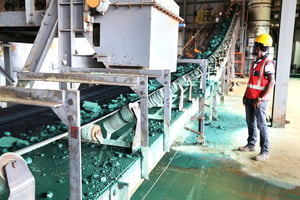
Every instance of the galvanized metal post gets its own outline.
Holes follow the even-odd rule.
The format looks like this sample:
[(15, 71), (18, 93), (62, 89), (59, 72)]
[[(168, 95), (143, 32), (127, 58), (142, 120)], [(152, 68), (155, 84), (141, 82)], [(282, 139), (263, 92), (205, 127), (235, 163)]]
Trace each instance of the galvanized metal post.
[(164, 70), (163, 72), (164, 76), (161, 78), (157, 78), (158, 81), (163, 85), (164, 89), (164, 145), (163, 147), (165, 152), (169, 152), (170, 150), (170, 146), (169, 142), (170, 138), (169, 136), (170, 130), (171, 110), (172, 99), (171, 94), (170, 88), (171, 82), (171, 75), (170, 70)]
[(148, 159), (149, 143), (148, 124), (148, 77), (146, 76), (139, 76), (140, 80), (139, 85), (138, 84), (139, 89), (138, 93), (140, 97), (141, 119), (141, 145), (142, 161), (141, 166), (142, 172), (141, 177), (147, 179), (149, 178), (149, 170), (148, 165), (149, 157)]
[(227, 63), (225, 66), (224, 73), (224, 84), (223, 86), (224, 94), (227, 95), (229, 94), (229, 89), (230, 77), (229, 79), (230, 73), (230, 69), (231, 63), (230, 58), (231, 60), (230, 55)]
[[(232, 33), (233, 35), (230, 42), (231, 43), (230, 48), (230, 62), (232, 67), (231, 74), (232, 80), (234, 85), (235, 83), (235, 61), (234, 63), (235, 59), (235, 48), (238, 32), (239, 28), (238, 30), (238, 24), (240, 23), (236, 23), (236, 27), (235, 25), (234, 29)], [(240, 18), (239, 18), (236, 20), (240, 21)]]
[[(183, 19), (187, 19), (187, 0), (183, 0)], [(183, 28), (183, 45), (187, 44), (186, 43), (186, 28)], [(184, 49), (183, 48), (181, 53), (183, 54), (184, 53)], [(187, 23), (186, 20), (185, 23)]]
[(70, 200), (82, 200), (82, 175), (81, 162), (82, 164), (81, 157), (81, 135), (80, 112), (80, 92), (75, 90), (68, 90), (63, 92), (63, 105), (59, 106), (53, 106), (52, 109), (62, 121), (65, 124), (69, 126), (68, 136), (69, 152), (69, 172), (70, 194)]
[(82, 164), (81, 157), (81, 143), (80, 110), (80, 98), (79, 91), (74, 91), (74, 92), (66, 94), (66, 100), (65, 98), (66, 106), (66, 110), (69, 128), (69, 134), (68, 138), (69, 148), (69, 172), (70, 192), (70, 200), (82, 200), (82, 175), (81, 162)]
[(35, 20), (34, 15), (35, 17), (34, 11), (35, 13), (35, 7), (34, 2), (36, 1), (29, 0), (25, 0), (25, 7), (26, 19), (26, 23), (27, 25), (34, 24), (35, 22)]
[(225, 98), (224, 100), (225, 93), (224, 95), (225, 91), (225, 77), (226, 67), (226, 63), (225, 66), (220, 70), (222, 70), (221, 73), (221, 87), (220, 85), (221, 89), (221, 100), (220, 98), (221, 103), (224, 103)]
[(274, 97), (272, 115), (272, 127), (285, 127), (286, 117), (287, 100), (288, 92), (288, 84), (290, 72), (291, 61), (293, 40), (295, 17), (296, 10), (297, 0), (282, 0), (281, 16), (280, 27), (279, 41), (278, 48), (278, 54), (277, 58), (278, 58), (276, 69), (276, 83), (274, 93)]
[[(72, 47), (72, 39), (71, 20), (72, 20), (71, 15), (71, 2), (66, 0), (59, 0), (58, 3), (58, 52), (59, 50), (58, 57), (58, 64), (61, 72), (62, 71), (64, 70), (62, 69), (68, 66), (71, 67), (72, 65), (72, 51), (71, 53)], [(68, 88), (67, 83), (59, 83), (60, 85), (60, 89), (66, 89)]]
[(66, 91), (62, 91), (62, 100), (63, 104), (59, 106), (52, 106), (52, 109), (61, 120), (65, 124), (69, 126), (68, 136), (69, 152), (69, 173), (70, 195), (70, 200), (82, 200), (82, 175), (81, 162), (82, 164), (81, 157), (81, 135), (80, 112), (80, 92), (75, 90), (68, 90)]
[(212, 100), (210, 107), (211, 105), (211, 116), (210, 120), (212, 120), (212, 121), (217, 119), (218, 112), (216, 108), (217, 106), (217, 94), (218, 82), (214, 82), (213, 84), (212, 91), (212, 97), (211, 102)]
[[(58, 25), (59, 47), (59, 62), (60, 70), (63, 71), (65, 67), (72, 67), (73, 61), (72, 63), (73, 54), (75, 54), (75, 42), (76, 32), (82, 31), (83, 23), (83, 0), (58, 0)], [(70, 97), (66, 97), (66, 105), (68, 116), (68, 120), (70, 125), (68, 141), (69, 141), (69, 163), (70, 185), (70, 196), (71, 200), (82, 200), (82, 184), (81, 155), (81, 151), (80, 108), (80, 104), (79, 91), (77, 91), (76, 97), (71, 97), (72, 94), (70, 92)], [(61, 83), (60, 88), (65, 90), (70, 86), (65, 83)]]
[(204, 113), (205, 105), (205, 98), (206, 84), (207, 66), (207, 60), (204, 60), (203, 63), (200, 68), (201, 72), (202, 72), (201, 77), (200, 84), (200, 88), (201, 88), (203, 92), (201, 98), (200, 96), (199, 109), (199, 113), (200, 113), (199, 117), (199, 121), (198, 128), (200, 133), (204, 136), (204, 117), (205, 111)]
[(245, 26), (246, 28), (245, 21), (245, 13), (246, 15), (245, 8), (246, 0), (243, 0), (242, 6), (242, 10), (241, 14), (242, 16), (240, 26), (240, 34), (239, 38), (240, 46), (239, 50), (240, 52), (244, 52), (245, 51), (244, 47), (245, 41), (245, 29), (246, 31)]
[(82, 177), (81, 162), (82, 164), (81, 157), (81, 137), (80, 133), (81, 133), (80, 129), (80, 125), (78, 126), (73, 126), (69, 127), (69, 135), (68, 139), (69, 147), (69, 173), (70, 193), (70, 199), (73, 200), (82, 200)]
[[(12, 77), (13, 72), (13, 68), (11, 66), (11, 45), (9, 44), (5, 45), (4, 46), (4, 66), (6, 74), (10, 77)], [(13, 85), (7, 78), (6, 80), (6, 85)]]

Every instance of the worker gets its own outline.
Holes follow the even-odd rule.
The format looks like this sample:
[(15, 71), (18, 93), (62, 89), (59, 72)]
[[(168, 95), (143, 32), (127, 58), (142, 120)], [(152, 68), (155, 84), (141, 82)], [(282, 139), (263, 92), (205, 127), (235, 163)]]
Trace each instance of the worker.
[(213, 8), (211, 4), (208, 4), (207, 8), (206, 9), (207, 13), (206, 14), (207, 21), (210, 21), (211, 15), (212, 17), (212, 12)]
[(260, 133), (260, 153), (253, 160), (260, 161), (266, 161), (269, 157), (269, 139), (267, 123), (266, 119), (267, 117), (267, 104), (270, 99), (272, 95), (273, 89), (275, 82), (274, 76), (275, 72), (274, 62), (270, 59), (268, 55), (268, 50), (270, 46), (271, 48), (273, 42), (272, 38), (269, 34), (263, 33), (258, 36), (255, 40), (255, 43), (253, 53), (256, 57), (256, 59), (251, 66), (248, 84), (245, 92), (243, 98), (243, 104), (245, 105), (246, 119), (247, 124), (248, 128), (248, 137), (246, 145), (238, 148), (239, 151), (255, 151), (255, 147), (257, 139), (257, 128)]

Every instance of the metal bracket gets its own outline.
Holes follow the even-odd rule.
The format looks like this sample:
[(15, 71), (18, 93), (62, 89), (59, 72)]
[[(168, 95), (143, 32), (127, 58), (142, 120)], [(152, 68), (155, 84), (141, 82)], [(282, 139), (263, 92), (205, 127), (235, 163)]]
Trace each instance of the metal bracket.
[(108, 69), (109, 69), (110, 61), (110, 56), (106, 56), (96, 55), (95, 57), (97, 58), (97, 62), (102, 62), (104, 66)]
[(134, 113), (136, 117), (137, 122), (136, 123), (135, 134), (132, 146), (132, 151), (134, 152), (138, 150), (139, 148), (140, 150), (141, 144), (141, 113), (140, 108), (138, 104), (136, 103), (132, 104), (129, 104), (130, 110), (131, 108)]
[[(97, 140), (100, 144), (117, 146), (131, 148), (132, 152), (136, 152), (140, 148), (141, 144), (141, 132), (140, 128), (141, 124), (140, 115), (140, 109), (139, 105), (136, 101), (135, 103), (129, 103), (128, 108), (125, 108), (125, 110), (128, 109), (132, 111), (132, 115), (134, 115), (136, 120), (136, 124), (135, 128), (133, 141), (132, 143), (128, 142), (124, 142), (123, 139), (125, 137), (132, 131), (130, 130), (124, 133), (122, 133), (122, 135), (116, 139), (110, 139), (113, 132), (109, 133), (108, 131), (105, 139), (101, 132), (100, 127), (99, 128), (97, 132), (96, 132), (91, 136), (95, 138), (96, 139), (90, 138), (92, 137), (87, 138), (87, 135), (93, 134), (91, 133), (85, 134), (84, 138), (89, 141), (93, 141)], [(104, 119), (104, 123), (106, 122), (110, 123), (110, 122), (115, 124), (117, 120), (121, 117), (123, 117), (122, 114), (122, 109), (124, 109), (124, 107), (121, 108), (121, 109), (117, 111), (113, 114), (108, 117)], [(85, 129), (83, 130), (90, 130), (91, 125), (83, 128)], [(134, 121), (134, 119), (131, 120), (133, 121), (127, 121), (123, 123), (125, 123)], [(125, 117), (129, 117), (127, 111)], [(116, 120), (116, 118), (113, 117), (118, 116)], [(126, 124), (122, 126), (123, 128)], [(95, 125), (92, 124), (94, 127)]]
[[(4, 153), (0, 158), (1, 174), (0, 178), (6, 178), (9, 190), (10, 190), (10, 194), (9, 195), (8, 200), (30, 200), (35, 199), (35, 180), (26, 163), (24, 159), (20, 156), (16, 154), (12, 153)], [(4, 174), (5, 172), (5, 177), (3, 176)]]
[(65, 91), (64, 92), (63, 90), (64, 94), (62, 97), (63, 104), (62, 105), (57, 107), (53, 107), (52, 109), (56, 114), (62, 121), (64, 123), (69, 126), (73, 126), (78, 127), (80, 126), (80, 95), (79, 91), (69, 90)]
[(30, 200), (34, 199), (35, 193), (35, 181), (33, 176), (29, 170), (25, 162), (25, 161), (16, 160), (14, 161), (9, 161), (5, 168), (6, 172), (7, 180), (10, 193), (8, 200)]

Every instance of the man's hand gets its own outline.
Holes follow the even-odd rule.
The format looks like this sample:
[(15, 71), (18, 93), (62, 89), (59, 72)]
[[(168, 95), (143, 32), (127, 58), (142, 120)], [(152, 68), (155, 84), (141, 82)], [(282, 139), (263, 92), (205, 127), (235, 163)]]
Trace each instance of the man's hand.
[(255, 109), (258, 108), (261, 102), (261, 98), (259, 97), (254, 101), (253, 105)]

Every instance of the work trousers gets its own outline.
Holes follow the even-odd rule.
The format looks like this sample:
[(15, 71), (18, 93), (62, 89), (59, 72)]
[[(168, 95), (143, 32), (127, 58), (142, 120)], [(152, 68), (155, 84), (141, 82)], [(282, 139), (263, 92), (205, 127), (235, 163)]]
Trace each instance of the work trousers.
[(267, 120), (267, 112), (266, 112), (268, 101), (261, 101), (261, 102), (257, 108), (254, 108), (253, 103), (257, 100), (247, 99), (246, 98), (245, 106), (246, 116), (246, 120), (248, 128), (248, 140), (247, 138), (248, 144), (246, 144), (250, 147), (254, 147), (256, 143), (257, 139), (257, 129), (259, 130), (260, 134), (260, 145), (261, 149), (260, 153), (263, 154), (269, 153), (269, 139), (267, 123), (266, 118)]

